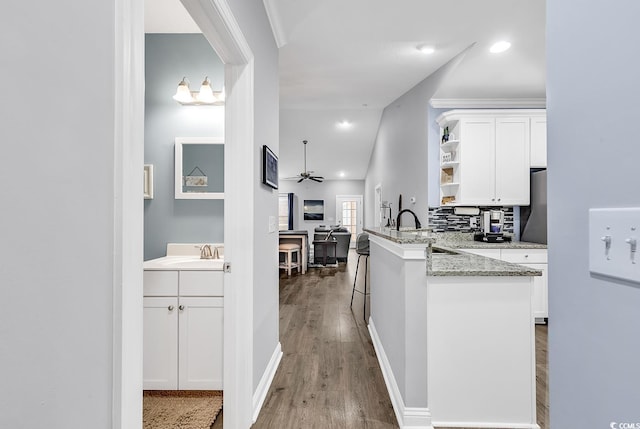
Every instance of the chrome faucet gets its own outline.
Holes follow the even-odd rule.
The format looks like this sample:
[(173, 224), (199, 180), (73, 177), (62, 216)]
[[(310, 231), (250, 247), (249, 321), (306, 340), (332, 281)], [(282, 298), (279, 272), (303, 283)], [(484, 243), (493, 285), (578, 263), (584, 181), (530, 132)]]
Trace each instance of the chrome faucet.
[(405, 212), (407, 212), (411, 213), (414, 217), (415, 222), (415, 226), (416, 230), (421, 228), (421, 224), (418, 219), (417, 215), (412, 211), (409, 209), (402, 209), (398, 214), (396, 220), (397, 227), (397, 231), (401, 230), (400, 229), (400, 219), (401, 215)]
[(212, 251), (211, 245), (209, 244), (204, 244), (200, 249), (201, 253), (200, 254), (200, 259), (213, 259), (214, 257)]

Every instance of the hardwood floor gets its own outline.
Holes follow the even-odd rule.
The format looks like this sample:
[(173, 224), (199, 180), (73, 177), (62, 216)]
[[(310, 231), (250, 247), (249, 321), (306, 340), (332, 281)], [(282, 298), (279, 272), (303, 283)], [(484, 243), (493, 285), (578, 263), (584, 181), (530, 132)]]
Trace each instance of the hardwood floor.
[[(303, 276), (296, 273), (289, 278), (283, 273), (280, 278), (280, 339), (284, 354), (260, 415), (253, 428), (377, 428), (382, 429), (398, 427), (395, 416), (362, 314), (363, 295), (356, 294), (352, 313), (350, 306), (351, 292), (356, 260), (356, 253), (349, 255), (349, 264), (340, 264), (338, 268), (312, 268)], [(362, 268), (358, 275), (358, 281), (364, 273)]]
[[(269, 391), (263, 407), (253, 429), (326, 428), (397, 428), (398, 426), (363, 316), (363, 296), (356, 292), (352, 311), (349, 305), (357, 258), (352, 251), (348, 264), (342, 264), (337, 268), (310, 268), (306, 275), (280, 273), (280, 338), (284, 355)], [(538, 421), (541, 429), (548, 429), (547, 354), (547, 326), (536, 326)], [(211, 428), (222, 429), (222, 415)], [(358, 284), (360, 289), (363, 270), (358, 273)]]

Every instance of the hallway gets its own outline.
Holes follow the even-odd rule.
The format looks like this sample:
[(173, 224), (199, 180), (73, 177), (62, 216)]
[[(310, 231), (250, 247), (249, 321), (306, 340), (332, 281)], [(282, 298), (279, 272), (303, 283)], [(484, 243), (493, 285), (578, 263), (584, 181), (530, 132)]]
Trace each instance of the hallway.
[[(256, 429), (269, 428), (397, 428), (396, 419), (362, 314), (362, 295), (356, 293), (352, 312), (349, 306), (357, 259), (356, 254), (351, 250), (348, 264), (342, 264), (337, 268), (312, 268), (303, 276), (296, 273), (289, 278), (281, 272), (280, 279), (280, 338), (284, 355), (257, 421), (252, 427)], [(364, 257), (358, 275), (358, 284), (363, 278)]]
[[(280, 273), (280, 339), (284, 354), (257, 421), (251, 429), (299, 429), (316, 428), (321, 429), (399, 428), (363, 317), (363, 296), (356, 292), (352, 312), (349, 305), (357, 259), (355, 252), (351, 249), (347, 264), (342, 264), (337, 268), (310, 268), (306, 275)], [(549, 429), (548, 411), (547, 360), (547, 325), (538, 325), (536, 329), (538, 423), (542, 429)], [(358, 275), (358, 288), (363, 288), (364, 257)], [(222, 427), (222, 418), (213, 427)]]

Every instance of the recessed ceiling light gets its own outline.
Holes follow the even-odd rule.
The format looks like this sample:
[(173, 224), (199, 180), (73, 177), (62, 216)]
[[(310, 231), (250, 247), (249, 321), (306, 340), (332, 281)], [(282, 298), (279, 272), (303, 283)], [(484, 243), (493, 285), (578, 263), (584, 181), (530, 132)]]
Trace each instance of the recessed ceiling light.
[(435, 52), (435, 48), (431, 46), (427, 45), (419, 45), (418, 44), (417, 49), (424, 54), (429, 55), (434, 53)]
[(345, 177), (345, 172), (341, 171), (340, 173), (339, 171), (339, 176), (341, 177)]
[(338, 122), (338, 125), (339, 127), (344, 129), (349, 128), (352, 126), (352, 123), (346, 120), (342, 120), (344, 121)]
[(505, 51), (509, 49), (511, 45), (511, 43), (507, 41), (501, 41), (494, 43), (490, 48), (490, 52), (493, 53), (500, 53)]

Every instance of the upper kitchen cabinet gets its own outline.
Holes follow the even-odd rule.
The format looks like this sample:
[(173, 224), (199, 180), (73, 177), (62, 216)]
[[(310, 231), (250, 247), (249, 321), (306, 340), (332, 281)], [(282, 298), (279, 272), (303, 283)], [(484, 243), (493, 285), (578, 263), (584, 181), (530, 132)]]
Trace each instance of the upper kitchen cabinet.
[(531, 116), (531, 136), (530, 159), (530, 164), (531, 168), (547, 168), (547, 137), (546, 116), (546, 112), (543, 112), (536, 116)]
[(441, 158), (440, 185), (441, 205), (460, 206), (465, 205), (508, 206), (529, 204), (529, 183), (530, 155), (532, 138), (540, 132), (540, 126), (536, 121), (535, 133), (532, 133), (533, 121), (544, 117), (544, 110), (454, 110), (443, 113), (437, 120), (441, 130), (440, 154)]

